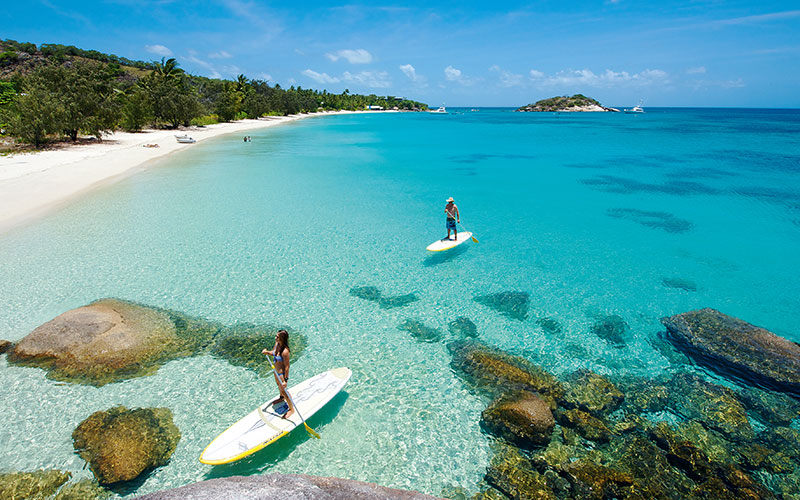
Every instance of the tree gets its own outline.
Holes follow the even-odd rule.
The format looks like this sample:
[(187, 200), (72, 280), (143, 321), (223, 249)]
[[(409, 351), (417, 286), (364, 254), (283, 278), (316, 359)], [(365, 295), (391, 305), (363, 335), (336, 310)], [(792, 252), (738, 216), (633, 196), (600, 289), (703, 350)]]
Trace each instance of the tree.
[(8, 126), (8, 130), (10, 134), (32, 144), (37, 148), (43, 144), (49, 134), (61, 132), (63, 115), (57, 95), (52, 90), (50, 83), (40, 74), (35, 72), (26, 79), (23, 91), (10, 105), (2, 107)]

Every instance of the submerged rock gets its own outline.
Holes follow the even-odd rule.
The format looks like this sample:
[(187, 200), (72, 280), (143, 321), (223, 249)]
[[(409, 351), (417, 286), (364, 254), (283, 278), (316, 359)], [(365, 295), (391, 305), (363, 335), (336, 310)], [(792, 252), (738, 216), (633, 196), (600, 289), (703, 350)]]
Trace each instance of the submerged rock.
[(66, 483), (71, 478), (71, 473), (57, 470), (40, 470), (31, 472), (0, 473), (0, 499), (18, 500), (29, 499), (44, 499), (54, 494), (60, 486)]
[(530, 461), (523, 456), (519, 451), (511, 447), (502, 447), (500, 451), (495, 454), (492, 459), (486, 475), (486, 481), (512, 499), (525, 499), (556, 500), (556, 495), (548, 485), (545, 477), (534, 469)]
[(737, 398), (743, 403), (747, 410), (755, 414), (756, 417), (763, 422), (775, 426), (789, 426), (795, 418), (800, 417), (800, 401), (782, 393), (762, 390), (754, 387), (750, 387), (737, 393)]
[(708, 382), (696, 375), (684, 372), (675, 374), (669, 384), (670, 394), (669, 406), (688, 419), (700, 421), (705, 426), (720, 432), (729, 439), (736, 441), (748, 441), (753, 439), (754, 434), (743, 406), (737, 400), (734, 392), (727, 388)]
[(624, 408), (629, 411), (635, 413), (644, 413), (662, 411), (669, 401), (670, 390), (667, 386), (668, 380), (662, 380), (633, 377), (625, 377), (616, 384), (625, 395), (624, 402)]
[(499, 293), (491, 294), (475, 297), (474, 301), (491, 308), (500, 313), (508, 317), (522, 321), (527, 318), (530, 301), (530, 296), (528, 292), (512, 291), (507, 291)]
[(111, 492), (102, 487), (97, 483), (88, 479), (81, 479), (83, 480), (67, 484), (61, 488), (53, 500), (105, 500), (111, 497)]
[(768, 431), (765, 437), (765, 441), (774, 449), (793, 459), (800, 459), (800, 433), (797, 429), (786, 427), (778, 427)]
[(660, 319), (662, 323), (666, 326), (670, 339), (679, 347), (685, 350), (697, 360), (721, 374), (743, 380), (754, 385), (760, 385), (790, 393), (795, 397), (800, 398), (800, 345), (778, 336), (768, 331), (710, 308), (706, 308)]
[(698, 287), (693, 281), (685, 279), (679, 278), (662, 278), (662, 284), (664, 287), (684, 290), (685, 291), (693, 292), (697, 291)]
[(0, 354), (2, 354), (10, 350), (13, 344), (9, 341), (4, 340), (0, 340)]
[(596, 317), (595, 323), (591, 326), (591, 332), (610, 343), (615, 347), (622, 348), (625, 344), (625, 336), (628, 329), (628, 325), (621, 316), (615, 315), (601, 315)]
[(541, 327), (543, 331), (549, 334), (558, 334), (562, 333), (563, 329), (560, 323), (556, 319), (549, 317), (543, 317), (536, 320), (537, 325)]
[(495, 394), (517, 390), (523, 390), (540, 393), (551, 405), (551, 409), (555, 407), (554, 400), (563, 396), (563, 389), (557, 378), (523, 358), (506, 353), (489, 347), (477, 341), (456, 341), (447, 345), (452, 355), (451, 367), (458, 373), (465, 377), (467, 381), (484, 391)]
[(622, 496), (622, 492), (633, 484), (633, 477), (628, 473), (619, 470), (613, 467), (598, 464), (582, 459), (565, 465), (562, 469), (572, 485), (572, 492), (573, 498), (581, 498), (601, 500), (607, 498), (617, 498)]
[(449, 323), (448, 327), (451, 334), (461, 338), (478, 338), (477, 326), (467, 317), (462, 316)]
[(399, 307), (403, 307), (420, 299), (413, 293), (401, 295), (385, 297), (377, 287), (371, 286), (363, 286), (361, 287), (354, 287), (350, 289), (350, 295), (366, 300), (376, 302), (382, 309), (390, 309)]
[(625, 396), (608, 379), (596, 373), (587, 370), (583, 370), (573, 374), (566, 384), (567, 389), (559, 404), (567, 408), (577, 408), (595, 415), (607, 414), (615, 410), (622, 402)]
[(622, 440), (614, 440), (613, 447), (606, 454), (607, 460), (620, 470), (629, 473), (633, 478), (633, 484), (627, 492), (631, 496), (622, 496), (622, 498), (638, 498), (644, 500), (684, 500), (690, 498), (689, 493), (695, 484), (669, 463), (663, 451), (651, 441), (647, 439), (641, 434), (636, 433), (628, 436)]
[(533, 393), (525, 391), (517, 391), (502, 396), (494, 401), (482, 413), (481, 425), (491, 433), (501, 437), (514, 444), (523, 448), (532, 448), (545, 445), (550, 441), (555, 423), (549, 404)]
[(190, 499), (194, 500), (251, 499), (303, 499), (326, 500), (435, 500), (435, 497), (412, 491), (388, 488), (365, 482), (329, 477), (319, 477), (300, 474), (288, 474), (273, 473), (265, 475), (235, 476), (207, 480), (173, 489), (153, 493), (138, 497), (138, 500), (179, 500)]
[(613, 433), (608, 427), (605, 422), (597, 418), (586, 412), (576, 409), (563, 410), (559, 408), (555, 414), (557, 420), (561, 425), (575, 430), (584, 438), (593, 441), (601, 443), (606, 443), (610, 441)]
[(438, 329), (426, 326), (426, 325), (419, 321), (414, 319), (407, 319), (397, 327), (398, 329), (410, 332), (415, 339), (424, 342), (438, 342), (441, 338), (441, 333)]
[(80, 424), (72, 433), (75, 450), (86, 460), (95, 476), (101, 484), (111, 484), (134, 479), (146, 470), (166, 464), (174, 451), (180, 438), (180, 430), (173, 424), (171, 411), (167, 408), (143, 408), (131, 410), (120, 406), (108, 410), (95, 412)]
[(41, 367), (49, 371), (48, 377), (58, 380), (87, 383), (98, 386), (128, 378), (153, 374), (160, 365), (171, 359), (191, 355), (210, 343), (216, 329), (198, 327), (197, 323), (166, 311), (116, 299), (103, 299), (86, 306), (68, 311), (37, 328), (16, 344), (9, 356), (9, 362)]
[(225, 329), (219, 333), (210, 349), (210, 353), (214, 356), (225, 360), (235, 366), (239, 366), (251, 369), (263, 376), (268, 375), (272, 372), (270, 365), (261, 352), (264, 348), (271, 349), (275, 342), (275, 333), (282, 328), (289, 332), (289, 345), (291, 356), (291, 363), (296, 362), (301, 356), (307, 345), (307, 340), (305, 336), (289, 328), (275, 327), (263, 327), (247, 324), (242, 324)]

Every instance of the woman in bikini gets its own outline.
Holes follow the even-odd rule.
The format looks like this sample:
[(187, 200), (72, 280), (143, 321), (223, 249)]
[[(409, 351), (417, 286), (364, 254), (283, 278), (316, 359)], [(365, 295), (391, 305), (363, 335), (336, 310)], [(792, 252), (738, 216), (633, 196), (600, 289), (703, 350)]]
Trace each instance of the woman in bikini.
[(274, 375), (279, 391), (279, 397), (270, 404), (274, 405), (282, 401), (286, 402), (288, 406), (288, 410), (282, 416), (282, 418), (289, 418), (295, 411), (291, 400), (287, 394), (288, 381), (290, 361), (290, 350), (288, 344), (288, 332), (285, 330), (279, 330), (275, 337), (275, 344), (271, 352), (266, 349), (262, 350), (262, 354), (274, 357), (274, 364), (275, 368)]

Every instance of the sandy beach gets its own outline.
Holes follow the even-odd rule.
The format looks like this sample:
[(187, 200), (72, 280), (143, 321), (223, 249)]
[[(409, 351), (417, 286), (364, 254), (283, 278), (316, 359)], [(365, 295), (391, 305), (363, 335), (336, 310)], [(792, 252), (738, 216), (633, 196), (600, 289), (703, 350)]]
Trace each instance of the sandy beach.
[[(75, 197), (101, 185), (118, 180), (147, 166), (149, 162), (196, 145), (178, 143), (174, 136), (186, 134), (200, 142), (220, 135), (239, 133), (286, 123), (308, 117), (342, 113), (331, 112), (245, 120), (191, 128), (184, 130), (149, 130), (137, 133), (116, 132), (103, 137), (102, 141), (85, 144), (70, 145), (58, 149), (10, 155), (0, 158), (0, 234), (40, 216), (69, 201)], [(159, 147), (145, 147), (156, 143)]]

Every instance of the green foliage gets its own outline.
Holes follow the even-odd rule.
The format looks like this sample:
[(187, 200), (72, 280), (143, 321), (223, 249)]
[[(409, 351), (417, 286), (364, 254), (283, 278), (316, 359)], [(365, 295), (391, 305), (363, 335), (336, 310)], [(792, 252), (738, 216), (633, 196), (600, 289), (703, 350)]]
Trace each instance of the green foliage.
[[(98, 136), (119, 127), (132, 132), (151, 126), (175, 127), (196, 124), (200, 125), (241, 119), (335, 110), (362, 110), (373, 104), (388, 109), (426, 109), (427, 105), (399, 97), (351, 94), (348, 89), (338, 94), (292, 86), (286, 89), (240, 75), (233, 81), (186, 75), (175, 58), (149, 63), (133, 61), (113, 55), (60, 44), (43, 44), (37, 49), (35, 44), (17, 42), (13, 40), (0, 40), (0, 66), (9, 65), (12, 69), (10, 79), (15, 83), (0, 82), (0, 124), (16, 137), (37, 147), (50, 139), (65, 134), (74, 141), (81, 132)], [(36, 67), (32, 72), (14, 71), (14, 67), (23, 52), (34, 57), (25, 56), (27, 65)], [(149, 74), (131, 71), (130, 67), (150, 70)], [(25, 93), (17, 96), (15, 90)]]
[(556, 111), (576, 107), (581, 107), (595, 105), (602, 106), (597, 100), (585, 96), (581, 94), (576, 94), (570, 97), (568, 96), (558, 96), (546, 99), (540, 100), (532, 104), (519, 108), (519, 110), (530, 111)]

